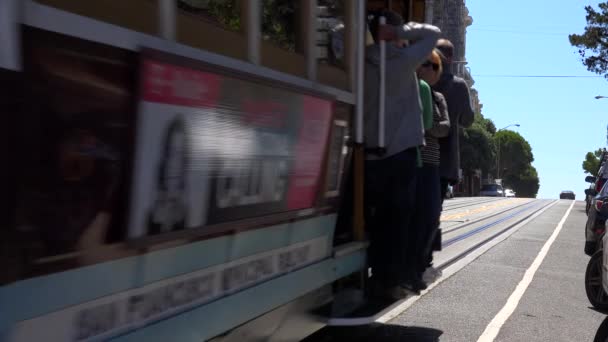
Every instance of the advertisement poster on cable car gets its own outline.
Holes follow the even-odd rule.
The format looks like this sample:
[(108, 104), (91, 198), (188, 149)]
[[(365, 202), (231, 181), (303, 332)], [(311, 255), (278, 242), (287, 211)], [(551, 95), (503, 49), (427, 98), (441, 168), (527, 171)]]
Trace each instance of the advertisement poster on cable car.
[(140, 74), (140, 97), (136, 122), (136, 136), (129, 219), (129, 236), (133, 238), (187, 229), (313, 207), (321, 184), (323, 167), (332, 116), (332, 101), (246, 77), (231, 77), (206, 65), (153, 51), (147, 50), (142, 55)]

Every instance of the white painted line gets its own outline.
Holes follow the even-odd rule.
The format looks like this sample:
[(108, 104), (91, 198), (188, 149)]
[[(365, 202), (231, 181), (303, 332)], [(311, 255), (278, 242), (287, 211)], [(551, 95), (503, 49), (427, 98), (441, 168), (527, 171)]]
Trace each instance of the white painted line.
[(477, 342), (491, 342), (495, 340), (504, 324), (515, 310), (528, 287), (532, 281), (535, 274), (539, 268), (551, 247), (561, 230), (575, 203), (575, 201), (573, 201), (552, 234), (543, 246), (534, 261), (526, 271), (522, 279), (514, 291), (508, 299), (505, 305), (497, 314), (488, 325), (485, 330), (479, 338)]
[(452, 276), (492, 248), (506, 239), (531, 221), (539, 216), (559, 202), (556, 200), (517, 225), (477, 249), (443, 270), (442, 275), (437, 281), (429, 286), (426, 290), (422, 291), (420, 295), (411, 297), (401, 301), (400, 304), (384, 314), (375, 321), (379, 323), (386, 323), (394, 319), (414, 304), (418, 300), (429, 292), (438, 285)]

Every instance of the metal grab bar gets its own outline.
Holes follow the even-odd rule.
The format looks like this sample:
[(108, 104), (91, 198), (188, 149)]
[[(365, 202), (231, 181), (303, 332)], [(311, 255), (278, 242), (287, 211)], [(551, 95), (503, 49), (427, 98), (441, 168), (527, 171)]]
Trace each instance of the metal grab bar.
[[(379, 42), (380, 54), (380, 73), (379, 77), (380, 83), (379, 88), (379, 92), (378, 131), (378, 148), (381, 150), (385, 148), (385, 105), (386, 83), (386, 41), (381, 38)], [(379, 19), (379, 23), (381, 26), (386, 25), (386, 17), (382, 16)]]
[(356, 128), (355, 143), (362, 144), (364, 140), (364, 131), (363, 126), (364, 122), (363, 115), (364, 105), (363, 101), (364, 93), (364, 71), (366, 20), (366, 15), (365, 17), (366, 10), (365, 6), (366, 4), (364, 0), (358, 0), (356, 20), (352, 21), (359, 23), (356, 38), (356, 119)]

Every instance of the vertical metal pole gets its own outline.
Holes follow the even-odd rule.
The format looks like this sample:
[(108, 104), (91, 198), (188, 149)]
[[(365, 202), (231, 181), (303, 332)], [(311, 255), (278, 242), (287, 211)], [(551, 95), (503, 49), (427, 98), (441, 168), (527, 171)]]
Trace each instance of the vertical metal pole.
[[(386, 41), (381, 39), (379, 43), (380, 51), (380, 73), (379, 77), (380, 81), (379, 90), (379, 99), (378, 138), (378, 147), (381, 148), (387, 147), (385, 145), (385, 105), (386, 83)], [(382, 16), (379, 20), (379, 25), (386, 25), (386, 18)]]
[[(364, 106), (364, 69), (366, 26), (367, 22), (366, 13), (365, 0), (356, 0), (356, 13), (355, 20), (352, 21), (357, 30), (356, 37), (356, 81), (355, 88), (356, 92), (355, 123), (356, 134), (355, 135), (354, 162), (354, 177), (353, 226), (353, 230), (355, 239), (360, 241), (365, 239), (364, 205), (364, 161), (365, 157), (364, 148), (364, 129), (363, 124)], [(362, 277), (366, 278), (367, 269)]]
[(412, 0), (410, 0), (408, 6), (408, 16), (407, 21), (409, 22), (413, 20), (414, 16), (414, 1)]
[(355, 139), (356, 143), (363, 143), (363, 131), (364, 89), (364, 70), (365, 48), (366, 26), (367, 22), (366, 17), (365, 4), (365, 0), (357, 0), (357, 6), (356, 25), (357, 29), (356, 42), (356, 116), (356, 132)]
[(356, 97), (357, 81), (357, 64), (356, 55), (357, 57), (358, 28), (361, 24), (357, 22), (358, 1), (346, 1), (344, 4), (345, 13), (344, 28), (344, 32), (345, 62), (348, 73), (349, 88)]
[(158, 0), (159, 20), (159, 33), (161, 37), (167, 40), (174, 41), (176, 40), (176, 2), (173, 0)]
[(247, 58), (250, 63), (257, 65), (261, 64), (260, 55), (261, 25), (261, 4), (260, 0), (248, 0), (245, 5), (247, 10), (246, 17), (247, 48)]
[(317, 27), (317, 0), (306, 0), (302, 2), (304, 6), (304, 11), (306, 27), (306, 48), (305, 52), (307, 77), (309, 80), (316, 81), (317, 79), (317, 60), (318, 56), (316, 43)]
[(425, 0), (425, 22), (429, 24), (433, 24), (434, 6), (434, 1), (432, 0)]
[(0, 68), (3, 68), (13, 70), (22, 70), (21, 60), (20, 28), (19, 26), (22, 21), (23, 11), (23, 0), (0, 0)]

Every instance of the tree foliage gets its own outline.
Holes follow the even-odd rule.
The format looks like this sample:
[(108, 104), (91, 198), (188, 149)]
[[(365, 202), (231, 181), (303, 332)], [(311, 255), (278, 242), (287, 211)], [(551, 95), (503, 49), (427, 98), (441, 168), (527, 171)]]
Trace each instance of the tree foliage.
[[(298, 9), (298, 2), (289, 0), (262, 0), (262, 30), (261, 28), (263, 39), (271, 41), (280, 46), (290, 51), (296, 50), (296, 28), (297, 22), (295, 13)], [(241, 11), (242, 1), (238, 0), (179, 0), (178, 5), (184, 10), (189, 12), (203, 15), (206, 17), (214, 20), (225, 28), (234, 31), (238, 31), (243, 29), (241, 22)]]
[[(539, 179), (537, 171), (532, 165), (534, 158), (530, 144), (517, 132), (506, 130), (497, 131), (495, 125), (491, 119), (486, 118), (481, 114), (476, 114), (472, 126), (463, 130), (461, 138), (461, 166), (465, 174), (470, 174), (475, 170), (480, 169), (485, 174), (491, 173), (496, 175), (497, 167), (501, 170), (500, 174), (504, 185), (513, 189), (520, 197), (535, 197), (539, 188)], [(501, 165), (497, 166), (497, 156), (500, 160)], [(500, 152), (500, 156), (496, 154)]]
[(585, 173), (588, 173), (592, 175), (597, 175), (598, 172), (601, 165), (600, 164), (600, 159), (602, 155), (603, 151), (602, 149), (595, 150), (597, 151), (587, 153), (583, 162), (582, 163), (582, 167)]
[(502, 130), (495, 134), (494, 139), (499, 155), (499, 160), (498, 165), (501, 177), (505, 186), (510, 187), (521, 197), (536, 197), (539, 187), (539, 179), (537, 171), (532, 165), (534, 158), (530, 144), (519, 133), (508, 130)]
[(499, 162), (500, 174), (505, 178), (509, 175), (515, 175), (522, 174), (534, 160), (531, 148), (529, 144), (519, 133), (508, 130), (502, 130), (495, 134), (494, 139), (499, 155)]
[(472, 126), (463, 130), (460, 149), (461, 153), (461, 166), (465, 173), (469, 173), (480, 168), (485, 174), (493, 169), (495, 158), (495, 149), (491, 134), (495, 133), (495, 126), (491, 120), (484, 118), (482, 114), (476, 114), (474, 122)]
[(608, 78), (608, 2), (600, 2), (597, 10), (591, 6), (585, 6), (587, 25), (583, 34), (573, 34), (569, 35), (570, 42), (573, 46), (577, 47), (583, 63), (589, 71), (603, 75)]
[(513, 188), (516, 193), (518, 197), (529, 197), (534, 198), (537, 194), (540, 186), (539, 179), (537, 172), (534, 166), (528, 164), (528, 167), (520, 174), (516, 176), (509, 176), (507, 180), (509, 186)]
[(493, 135), (496, 134), (496, 127), (492, 120), (484, 117), (481, 113), (475, 115), (475, 122), (480, 125), (488, 132)]

